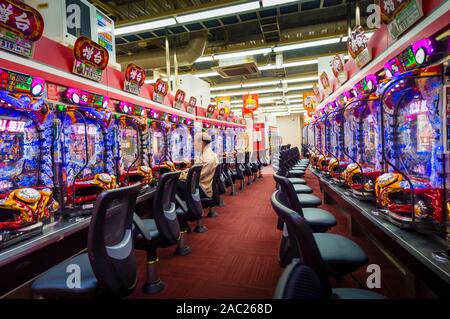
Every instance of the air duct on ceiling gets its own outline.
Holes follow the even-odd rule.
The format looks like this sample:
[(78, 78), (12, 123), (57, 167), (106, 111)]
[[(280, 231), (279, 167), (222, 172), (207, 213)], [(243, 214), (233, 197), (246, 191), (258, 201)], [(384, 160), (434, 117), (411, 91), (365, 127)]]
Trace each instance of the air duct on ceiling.
[[(165, 51), (150, 51), (146, 52), (143, 52), (127, 56), (121, 56), (117, 58), (118, 62), (121, 64), (123, 71), (127, 66), (128, 64), (133, 63), (145, 69), (161, 69), (166, 68), (166, 55)], [(190, 41), (183, 47), (177, 48), (177, 58), (178, 66), (191, 66), (197, 59), (203, 55), (207, 42), (207, 34), (202, 32), (198, 33), (192, 34)], [(173, 66), (174, 60), (174, 56), (173, 51), (170, 54), (171, 63)]]

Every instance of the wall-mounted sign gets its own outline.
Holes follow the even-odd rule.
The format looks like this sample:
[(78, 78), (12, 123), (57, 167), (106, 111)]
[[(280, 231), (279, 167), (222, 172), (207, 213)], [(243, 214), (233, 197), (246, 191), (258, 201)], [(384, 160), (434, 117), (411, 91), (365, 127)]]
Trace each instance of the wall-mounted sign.
[(102, 75), (102, 71), (108, 66), (109, 55), (107, 50), (95, 42), (85, 37), (81, 37), (76, 40), (74, 47), (74, 52), (75, 60), (74, 64), (73, 73), (77, 74), (95, 81), (101, 81)]
[(368, 63), (372, 59), (372, 55), (370, 51), (367, 46), (368, 42), (368, 38), (366, 36), (362, 27), (360, 26), (356, 26), (348, 38), (347, 45), (349, 54), (355, 61), (359, 69), (360, 68)]
[(27, 57), (32, 57), (33, 53), (33, 43), (39, 40), (43, 34), (44, 26), (44, 22), (40, 13), (33, 8), (25, 4), (15, 0), (0, 0), (0, 48), (7, 51)]
[(215, 106), (210, 104), (207, 108), (206, 114), (207, 118), (212, 118), (215, 112), (216, 108)]
[(197, 103), (197, 99), (195, 97), (191, 96), (188, 103), (187, 112), (193, 114), (195, 114), (196, 105)]
[(89, 106), (91, 107), (107, 109), (109, 101), (108, 97), (88, 92), (75, 88), (67, 88), (64, 93), (64, 96), (67, 102), (73, 104), (81, 106)]
[(175, 95), (174, 102), (174, 108), (185, 111), (184, 110), (184, 108), (183, 104), (185, 100), (185, 97), (186, 95), (184, 91), (180, 89), (178, 89)]
[(144, 83), (146, 77), (145, 70), (138, 66), (134, 64), (129, 64), (126, 69), (125, 72), (124, 91), (126, 91), (130, 93), (138, 95), (140, 94), (140, 90), (142, 86)]
[(393, 39), (395, 39), (405, 31), (408, 29), (423, 16), (422, 5), (422, 1), (416, 0), (380, 0), (380, 10), (382, 21), (388, 25), (388, 29)]
[(163, 79), (158, 79), (155, 83), (154, 85), (153, 100), (157, 102), (162, 103), (164, 102), (164, 98), (168, 93), (169, 87), (168, 83), (162, 80)]
[(355, 84), (354, 89), (356, 92), (358, 96), (369, 94), (375, 92), (377, 87), (378, 81), (378, 76), (375, 74), (369, 74), (360, 81), (359, 82)]
[(344, 63), (343, 56), (338, 54), (336, 54), (332, 59), (330, 62), (330, 66), (333, 74), (340, 84), (344, 83), (347, 79), (347, 74), (344, 69)]

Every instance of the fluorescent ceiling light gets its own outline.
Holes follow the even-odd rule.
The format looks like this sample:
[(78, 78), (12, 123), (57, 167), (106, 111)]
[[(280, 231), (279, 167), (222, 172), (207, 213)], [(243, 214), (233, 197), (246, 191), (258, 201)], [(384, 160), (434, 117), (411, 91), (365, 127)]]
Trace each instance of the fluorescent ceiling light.
[(236, 89), (241, 88), (241, 84), (237, 84), (235, 85), (221, 86), (215, 87), (211, 87), (211, 91), (216, 91), (232, 89)]
[(271, 64), (268, 64), (264, 66), (258, 66), (258, 68), (260, 71), (271, 70), (276, 69), (276, 66)]
[(313, 87), (313, 85), (302, 85), (298, 86), (294, 86), (288, 87), (288, 91), (299, 90), (312, 89)]
[(272, 52), (272, 48), (261, 48), (263, 49), (248, 50), (229, 53), (221, 54), (214, 55), (214, 60), (221, 60), (239, 57), (246, 56), (256, 55), (261, 54), (266, 54)]
[(178, 23), (186, 23), (201, 20), (206, 20), (210, 19), (244, 12), (259, 9), (260, 7), (259, 1), (255, 1), (246, 3), (219, 8), (204, 11), (188, 14), (177, 16), (176, 19)]
[(290, 78), (282, 80), (283, 83), (296, 83), (303, 82), (314, 81), (318, 80), (318, 76), (308, 76), (308, 77)]
[(194, 63), (199, 63), (203, 62), (212, 61), (214, 60), (214, 57), (212, 56), (202, 56), (198, 58), (197, 58)]
[(276, 85), (280, 84), (280, 80), (276, 80), (272, 81), (258, 82), (250, 83), (246, 83), (242, 84), (242, 87), (245, 88), (253, 87), (264, 86)]
[(334, 38), (319, 40), (306, 42), (288, 45), (280, 46), (274, 48), (274, 52), (280, 52), (290, 50), (300, 49), (314, 47), (331, 44), (338, 43), (341, 41), (341, 37), (336, 37), (338, 38)]
[(218, 76), (219, 75), (217, 71), (216, 73), (215, 71), (213, 72), (200, 73), (192, 74), (195, 76), (199, 78), (206, 77)]
[(263, 7), (268, 7), (272, 6), (281, 5), (294, 2), (298, 2), (298, 0), (262, 0)]
[(165, 19), (164, 19), (153, 21), (138, 24), (115, 28), (114, 33), (115, 36), (123, 35), (126, 34), (135, 33), (157, 29), (163, 28), (167, 26), (175, 25), (177, 23), (175, 19), (173, 18), (167, 18)]

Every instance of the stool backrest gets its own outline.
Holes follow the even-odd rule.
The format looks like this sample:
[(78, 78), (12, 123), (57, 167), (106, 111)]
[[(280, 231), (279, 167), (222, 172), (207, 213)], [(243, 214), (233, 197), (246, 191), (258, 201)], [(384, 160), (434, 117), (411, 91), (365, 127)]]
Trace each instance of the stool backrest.
[(303, 211), (299, 200), (296, 192), (293, 185), (289, 180), (289, 179), (283, 176), (276, 174), (274, 174), (274, 178), (276, 181), (282, 192), (286, 194), (289, 200), (289, 207), (293, 210), (295, 211), (302, 216), (303, 216)]
[(283, 198), (285, 195), (279, 191), (275, 191), (271, 198), (272, 206), (277, 214), (283, 221), (287, 229), (290, 246), (294, 257), (298, 257), (304, 264), (312, 268), (318, 275), (324, 290), (327, 295), (331, 295), (331, 287), (328, 278), (329, 272), (330, 274), (329, 268), (323, 260), (314, 238), (313, 233), (306, 220), (301, 216), (287, 206)]
[(191, 214), (194, 219), (198, 220), (202, 218), (203, 210), (202, 206), (201, 201), (199, 186), (200, 178), (202, 167), (203, 166), (199, 164), (192, 166), (189, 170), (186, 180), (186, 184), (187, 186), (185, 196), (186, 201), (188, 208), (188, 214)]
[(220, 196), (221, 192), (220, 189), (222, 181), (221, 179), (222, 171), (222, 164), (218, 164), (216, 168), (215, 173), (213, 179), (212, 186), (212, 190), (213, 192), (212, 197), (216, 204), (217, 205), (219, 205), (220, 201)]
[(180, 176), (180, 172), (170, 172), (162, 175), (158, 184), (156, 194), (153, 201), (153, 216), (158, 230), (162, 237), (170, 244), (175, 244), (180, 237), (180, 227), (177, 219), (175, 199), (176, 189), (176, 184)]
[(278, 281), (274, 295), (274, 299), (300, 299), (307, 300), (326, 299), (326, 296), (321, 285), (320, 280), (315, 272), (310, 267), (295, 261), (286, 266)]
[(133, 215), (137, 198), (141, 185), (139, 184), (128, 186), (103, 192), (98, 197), (95, 203), (88, 233), (88, 254), (90, 262), (96, 277), (101, 287), (106, 291), (114, 295), (123, 296), (129, 295), (135, 288), (137, 281), (137, 270), (134, 249), (132, 232), (133, 222)]

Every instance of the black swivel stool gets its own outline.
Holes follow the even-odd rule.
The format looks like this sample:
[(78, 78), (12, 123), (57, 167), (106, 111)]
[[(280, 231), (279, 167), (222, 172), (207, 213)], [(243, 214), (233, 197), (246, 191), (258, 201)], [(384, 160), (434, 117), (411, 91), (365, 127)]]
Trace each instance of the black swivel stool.
[(201, 190), (201, 201), (203, 209), (208, 208), (209, 211), (207, 216), (211, 218), (216, 217), (218, 215), (215, 209), (215, 207), (219, 205), (220, 203), (220, 195), (219, 184), (221, 183), (220, 178), (222, 170), (222, 167), (220, 163), (216, 168), (212, 183), (212, 190), (213, 192), (211, 197), (207, 196), (203, 190)]
[[(133, 185), (103, 192), (98, 197), (95, 203), (88, 233), (88, 247), (87, 252), (71, 258), (57, 265), (50, 269), (32, 283), (31, 288), (34, 295), (46, 298), (76, 298), (91, 297), (101, 295), (124, 297), (132, 293), (136, 286), (137, 280), (137, 271), (132, 234), (133, 222), (133, 215), (137, 197), (141, 184)], [(80, 274), (79, 284), (74, 276), (73, 286), (68, 285), (69, 273), (70, 269)]]
[(339, 280), (344, 276), (355, 271), (367, 263), (368, 258), (364, 251), (355, 243), (349, 239), (341, 235), (326, 233), (313, 233), (307, 221), (299, 214), (280, 201), (276, 192), (272, 195), (272, 206), (277, 214), (283, 221), (287, 230), (289, 242), (293, 258), (301, 258), (302, 262), (314, 269), (325, 282), (331, 275)]
[(142, 289), (143, 293), (152, 294), (159, 292), (164, 289), (165, 285), (158, 275), (157, 266), (159, 260), (157, 254), (157, 248), (167, 247), (175, 245), (179, 242), (181, 238), (180, 227), (177, 218), (175, 197), (176, 191), (176, 184), (180, 176), (180, 172), (170, 172), (162, 175), (159, 181), (155, 197), (153, 201), (152, 218), (141, 219), (136, 213), (133, 218), (136, 229), (136, 236), (135, 241), (136, 249), (145, 250), (147, 254), (147, 276), (146, 281)]
[(199, 187), (199, 183), (202, 165), (194, 165), (189, 170), (185, 181), (183, 185), (185, 186), (183, 190), (181, 196), (176, 195), (176, 199), (177, 207), (176, 211), (180, 225), (181, 231), (181, 237), (178, 243), (175, 253), (182, 256), (189, 254), (191, 250), (189, 246), (187, 246), (185, 234), (191, 231), (188, 222), (197, 222), (197, 225), (194, 231), (201, 233), (207, 231), (207, 229), (203, 224), (203, 209), (201, 204)]

